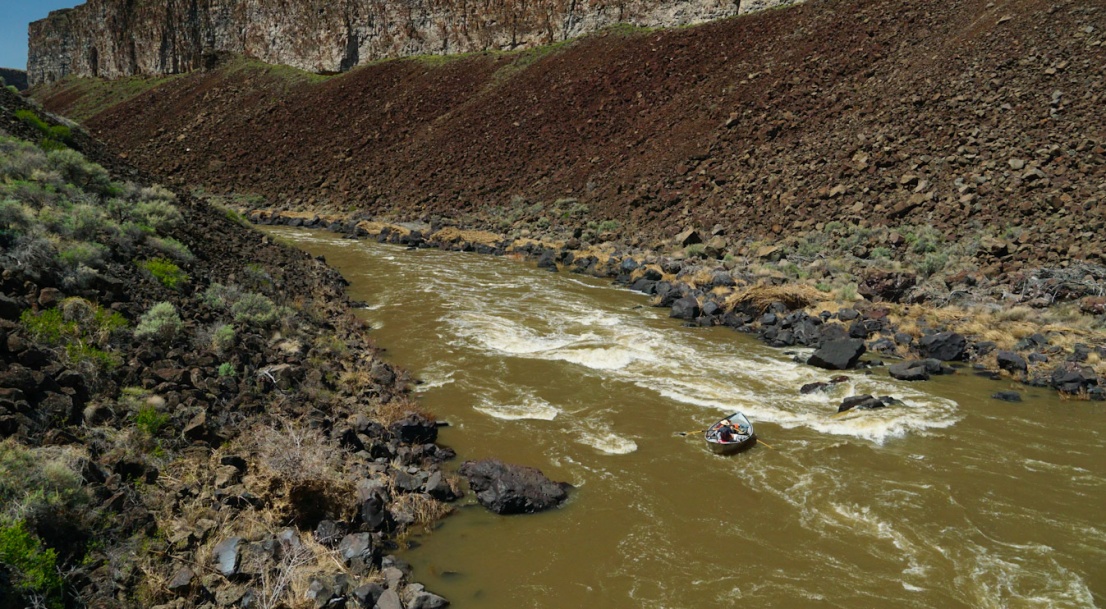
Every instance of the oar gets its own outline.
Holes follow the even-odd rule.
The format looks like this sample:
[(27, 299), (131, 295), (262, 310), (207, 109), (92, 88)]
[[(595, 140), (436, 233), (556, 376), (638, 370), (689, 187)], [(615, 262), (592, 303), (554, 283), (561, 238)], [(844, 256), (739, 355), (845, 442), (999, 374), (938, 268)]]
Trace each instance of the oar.
[(774, 450), (776, 450), (771, 446), (766, 443), (764, 443), (758, 436), (757, 441), (757, 443), (763, 445), (767, 448)]
[(689, 430), (691, 431), (682, 432), (678, 432), (677, 435), (684, 436), (686, 436), (690, 434), (698, 434), (705, 433), (706, 430)]

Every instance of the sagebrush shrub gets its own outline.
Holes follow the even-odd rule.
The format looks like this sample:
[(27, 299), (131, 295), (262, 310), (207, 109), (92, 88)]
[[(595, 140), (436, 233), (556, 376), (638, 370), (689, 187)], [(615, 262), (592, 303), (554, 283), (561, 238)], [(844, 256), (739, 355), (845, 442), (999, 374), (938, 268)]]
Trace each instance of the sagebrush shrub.
[(270, 326), (279, 319), (279, 309), (270, 299), (263, 295), (254, 293), (247, 293), (231, 306), (231, 312), (236, 322), (264, 326)]
[(157, 338), (168, 342), (173, 340), (179, 334), (183, 327), (183, 323), (175, 307), (170, 302), (160, 302), (155, 304), (145, 313), (141, 317), (134, 333), (136, 338)]
[(59, 173), (66, 182), (73, 184), (82, 189), (100, 194), (109, 194), (112, 190), (112, 185), (109, 174), (106, 169), (95, 163), (89, 161), (80, 153), (69, 148), (62, 150), (55, 150), (47, 153), (48, 166)]

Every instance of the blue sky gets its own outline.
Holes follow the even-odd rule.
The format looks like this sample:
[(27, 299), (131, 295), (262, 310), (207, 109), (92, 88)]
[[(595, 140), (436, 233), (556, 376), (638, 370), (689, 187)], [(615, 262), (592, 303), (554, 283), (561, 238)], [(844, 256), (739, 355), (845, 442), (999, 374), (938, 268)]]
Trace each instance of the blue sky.
[(46, 17), (50, 11), (62, 8), (68, 8), (81, 4), (84, 0), (0, 0), (0, 67), (12, 68), (25, 70), (27, 59), (27, 29), (29, 23)]

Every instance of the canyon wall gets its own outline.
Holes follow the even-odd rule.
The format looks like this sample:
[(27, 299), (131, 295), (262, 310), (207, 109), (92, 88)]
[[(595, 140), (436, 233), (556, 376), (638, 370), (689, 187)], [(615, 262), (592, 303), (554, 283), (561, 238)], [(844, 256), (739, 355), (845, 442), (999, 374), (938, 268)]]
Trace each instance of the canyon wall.
[(618, 23), (649, 27), (692, 24), (792, 2), (788, 0), (232, 0), (91, 0), (75, 8), (57, 11), (30, 25), (28, 71), (31, 84), (54, 82), (69, 75), (115, 78), (127, 76), (173, 74), (201, 68), (214, 54), (227, 52), (316, 72), (341, 72), (368, 61), (421, 54), (452, 54), (491, 50), (510, 50), (563, 41)]

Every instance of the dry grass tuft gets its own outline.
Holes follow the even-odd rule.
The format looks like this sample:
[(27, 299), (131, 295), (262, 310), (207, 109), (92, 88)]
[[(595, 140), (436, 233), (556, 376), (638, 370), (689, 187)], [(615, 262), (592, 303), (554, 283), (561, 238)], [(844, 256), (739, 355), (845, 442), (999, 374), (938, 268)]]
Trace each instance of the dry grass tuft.
[(453, 227), (447, 227), (442, 229), (430, 236), (429, 240), (447, 243), (465, 242), (485, 245), (495, 247), (504, 239), (500, 235), (484, 231), (472, 230), (463, 230)]
[(398, 511), (404, 511), (413, 516), (415, 525), (425, 528), (429, 527), (453, 511), (453, 507), (436, 499), (425, 493), (408, 493), (398, 495), (393, 502), (392, 509)]
[(387, 427), (405, 418), (410, 414), (414, 413), (432, 421), (435, 420), (432, 414), (425, 411), (419, 403), (406, 397), (399, 397), (388, 402), (374, 405), (371, 412), (369, 413), (371, 418), (385, 427)]
[(724, 302), (727, 311), (750, 304), (758, 311), (763, 312), (774, 302), (783, 302), (790, 310), (805, 309), (812, 303), (822, 301), (825, 295), (812, 286), (801, 284), (788, 284), (776, 286), (760, 284), (738, 290)]

